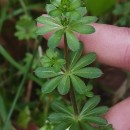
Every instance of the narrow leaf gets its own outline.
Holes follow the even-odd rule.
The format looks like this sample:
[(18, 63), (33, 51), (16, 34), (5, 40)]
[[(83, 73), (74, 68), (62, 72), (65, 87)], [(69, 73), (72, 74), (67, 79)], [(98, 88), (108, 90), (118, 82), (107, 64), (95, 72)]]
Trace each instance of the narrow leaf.
[(79, 70), (77, 70), (72, 73), (80, 77), (91, 79), (97, 78), (101, 76), (103, 74), (101, 70), (97, 68), (93, 67), (87, 67)]
[(85, 114), (85, 116), (100, 116), (104, 114), (108, 111), (108, 107), (102, 106), (100, 107), (98, 107)]
[(61, 72), (56, 73), (53, 69), (54, 68), (50, 68), (40, 67), (35, 70), (35, 75), (40, 78), (51, 78), (56, 76), (61, 75)]
[(70, 18), (69, 16), (70, 21), (78, 20), (81, 19), (81, 16), (79, 12), (78, 11), (75, 11), (71, 12), (67, 12), (70, 13)]
[(75, 25), (71, 26), (71, 29), (76, 32), (83, 34), (91, 34), (95, 32), (95, 28), (89, 25), (83, 24), (84, 23), (79, 23), (77, 24), (73, 24)]
[(94, 93), (92, 92), (86, 92), (85, 96), (86, 95), (88, 97), (93, 97), (94, 95)]
[(86, 16), (82, 18), (81, 18), (80, 22), (82, 22), (84, 24), (88, 24), (96, 22), (98, 18), (94, 16)]
[(73, 32), (69, 30), (67, 31), (66, 32), (67, 41), (69, 48), (73, 51), (75, 51), (79, 49), (80, 45), (80, 44), (77, 38)]
[(100, 130), (114, 130), (114, 129), (111, 124), (107, 124), (109, 125), (102, 126), (101, 125)]
[(71, 120), (71, 116), (68, 115), (64, 113), (53, 113), (48, 117), (49, 119), (52, 123), (56, 123), (66, 121)]
[(87, 85), (87, 91), (91, 91), (93, 88), (92, 82), (91, 84), (90, 81)]
[(99, 104), (100, 100), (101, 100), (99, 96), (95, 96), (91, 98), (86, 102), (86, 103), (83, 108), (80, 114), (83, 115), (88, 112), (94, 108)]
[(66, 122), (62, 122), (57, 125), (52, 129), (54, 130), (66, 130), (70, 125), (70, 121), (69, 124), (66, 120)]
[(56, 101), (54, 102), (53, 102), (51, 106), (54, 111), (68, 114), (68, 115), (72, 115), (71, 111), (61, 103)]
[(64, 76), (60, 82), (58, 88), (58, 90), (61, 95), (65, 95), (69, 92), (70, 86), (70, 80), (69, 76)]
[(79, 130), (80, 129), (79, 124), (78, 122), (74, 122), (69, 129), (70, 130)]
[(74, 76), (71, 76), (72, 83), (74, 88), (77, 92), (77, 93), (81, 94), (85, 94), (86, 90), (85, 92), (86, 88), (86, 86), (84, 82), (79, 78), (78, 77), (73, 75)]
[(104, 118), (98, 117), (93, 117), (95, 116), (89, 117), (87, 116), (83, 118), (84, 121), (94, 123), (98, 125), (106, 125), (107, 123), (107, 122)]
[(45, 82), (45, 84), (42, 88), (42, 92), (45, 93), (50, 93), (58, 86), (59, 82), (62, 77), (63, 76), (60, 76), (56, 77), (52, 79), (49, 81), (48, 80), (46, 84)]
[(81, 1), (79, 0), (71, 0), (70, 8), (74, 9), (80, 7), (81, 5)]
[(84, 16), (87, 12), (86, 7), (82, 7), (75, 9), (81, 14), (79, 15)]
[(53, 5), (58, 7), (60, 5), (61, 1), (62, 0), (50, 0), (50, 1)]
[(80, 123), (84, 130), (95, 130), (94, 127), (91, 126), (85, 122), (81, 121), (83, 122)]
[(41, 16), (39, 17), (35, 20), (39, 23), (52, 26), (59, 26), (58, 22), (57, 24), (56, 22), (53, 18), (46, 16)]
[(55, 6), (51, 4), (47, 4), (46, 7), (47, 14), (49, 14), (49, 12), (57, 8)]
[(49, 12), (49, 14), (50, 16), (55, 17), (60, 16), (62, 12), (58, 9), (55, 9)]
[(82, 54), (83, 48), (83, 44), (80, 44), (80, 48), (76, 51), (71, 53), (70, 56), (70, 68), (74, 68), (73, 67), (79, 59)]
[(56, 30), (59, 28), (55, 26), (49, 26), (45, 25), (47, 26), (38, 27), (36, 31), (36, 34), (39, 35), (43, 35)]
[(48, 42), (48, 46), (53, 49), (57, 47), (59, 45), (61, 40), (64, 33), (64, 29), (62, 29), (57, 31), (53, 34), (52, 35), (49, 39)]
[(73, 70), (77, 70), (86, 66), (89, 65), (94, 62), (96, 58), (96, 54), (94, 53), (88, 53), (88, 54), (81, 58), (76, 64), (73, 68)]

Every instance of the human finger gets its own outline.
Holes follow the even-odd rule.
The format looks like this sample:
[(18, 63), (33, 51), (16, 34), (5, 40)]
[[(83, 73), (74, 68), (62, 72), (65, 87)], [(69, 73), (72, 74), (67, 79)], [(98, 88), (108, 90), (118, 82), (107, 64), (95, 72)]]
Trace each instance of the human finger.
[[(78, 35), (79, 40), (83, 42), (84, 44), (84, 48), (85, 52), (96, 52), (97, 54), (97, 60), (101, 63), (106, 64), (112, 66), (123, 68), (129, 70), (130, 70), (130, 29), (125, 27), (119, 27), (110, 25), (102, 24), (96, 24), (96, 23), (92, 25), (95, 27), (96, 31), (95, 33), (87, 35), (78, 34), (77, 37)], [(47, 34), (43, 36), (47, 39), (50, 37), (51, 33)], [(38, 24), (38, 26), (43, 26), (40, 24)]]
[(108, 121), (109, 123), (113, 125), (114, 130), (130, 130), (130, 98), (129, 98), (125, 100), (112, 107), (105, 116), (105, 117)]

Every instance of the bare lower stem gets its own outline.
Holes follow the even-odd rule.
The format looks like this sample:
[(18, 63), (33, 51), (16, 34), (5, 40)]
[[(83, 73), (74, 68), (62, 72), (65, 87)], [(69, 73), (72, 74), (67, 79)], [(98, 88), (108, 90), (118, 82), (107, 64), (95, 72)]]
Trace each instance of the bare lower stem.
[[(78, 115), (79, 112), (78, 111), (77, 100), (76, 102), (75, 92), (73, 88), (73, 87), (71, 82), (70, 96), (70, 97), (73, 107), (75, 115)], [(67, 43), (66, 34), (64, 34), (64, 49), (66, 64), (66, 70), (70, 69), (69, 68), (69, 51)]]
[(73, 107), (75, 115), (78, 115), (79, 113), (76, 99), (74, 90), (72, 85), (71, 84), (70, 97)]
[(66, 68), (68, 71), (69, 67), (69, 51), (67, 43), (66, 34), (64, 34), (64, 51), (66, 63)]

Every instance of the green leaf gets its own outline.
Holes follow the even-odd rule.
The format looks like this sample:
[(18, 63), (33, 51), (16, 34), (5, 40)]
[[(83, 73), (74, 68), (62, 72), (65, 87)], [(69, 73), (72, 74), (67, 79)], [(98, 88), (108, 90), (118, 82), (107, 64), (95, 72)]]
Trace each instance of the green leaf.
[(56, 22), (58, 21), (54, 21), (56, 20), (52, 18), (47, 16), (41, 16), (39, 17), (35, 20), (39, 23), (47, 25), (54, 26), (58, 27), (59, 25), (60, 24)]
[(92, 92), (86, 92), (85, 96), (86, 95), (88, 97), (93, 97), (94, 95), (94, 93)]
[(105, 126), (101, 126), (100, 129), (101, 130), (114, 130), (111, 124)]
[(100, 116), (104, 114), (108, 111), (108, 107), (104, 106), (100, 106), (102, 107), (98, 107), (85, 114), (85, 116)]
[(18, 116), (17, 120), (17, 124), (24, 128), (27, 128), (29, 121), (30, 123), (31, 117), (31, 112), (29, 108), (29, 106), (27, 106), (21, 110), (19, 115)]
[(56, 73), (53, 69), (54, 68), (50, 68), (40, 67), (35, 70), (35, 75), (40, 78), (50, 78), (63, 74), (60, 72)]
[(57, 47), (59, 45), (61, 40), (64, 33), (64, 29), (62, 29), (57, 31), (53, 34), (52, 35), (49, 39), (48, 42), (48, 46), (53, 49)]
[(95, 96), (91, 98), (90, 98), (86, 103), (83, 108), (80, 114), (81, 115), (83, 115), (88, 112), (94, 108), (99, 104), (100, 100), (101, 100), (99, 96)]
[(50, 1), (54, 6), (58, 7), (60, 5), (61, 1), (62, 0), (50, 0)]
[(47, 4), (46, 7), (47, 14), (49, 14), (49, 12), (57, 8), (55, 6), (51, 4)]
[(74, 122), (69, 129), (70, 130), (79, 130), (80, 129), (79, 124), (78, 122)]
[(96, 22), (98, 18), (94, 16), (86, 16), (82, 18), (81, 18), (80, 22), (84, 24), (88, 24)]
[(81, 121), (83, 122), (80, 123), (84, 130), (96, 130), (94, 128), (85, 122)]
[(68, 114), (68, 115), (72, 116), (72, 114), (70, 110), (61, 103), (56, 101), (54, 102), (53, 102), (51, 106), (54, 111)]
[(81, 14), (79, 15), (84, 16), (87, 12), (86, 7), (81, 7), (77, 9), (76, 10)]
[(57, 76), (59, 77), (56, 77), (46, 82), (44, 86), (42, 88), (42, 92), (45, 93), (50, 93), (57, 87), (59, 83), (61, 78), (63, 77), (61, 76)]
[(74, 71), (73, 70), (73, 74), (78, 76), (81, 77), (91, 79), (97, 78), (101, 76), (103, 74), (101, 70), (97, 68), (93, 67), (87, 67), (82, 69)]
[(65, 95), (69, 92), (70, 86), (70, 80), (69, 76), (64, 76), (60, 82), (58, 88), (58, 90), (61, 95)]
[(49, 48), (48, 50), (47, 48), (46, 54), (49, 59), (56, 57), (57, 57), (58, 54), (56, 53), (58, 52), (53, 49)]
[(70, 125), (70, 121), (69, 123), (65, 122), (63, 122), (59, 123), (59, 124), (55, 126), (53, 130), (66, 130)]
[(82, 23), (78, 23), (73, 25), (72, 24), (71, 28), (73, 31), (83, 34), (91, 34), (95, 32), (95, 28), (89, 25), (87, 25)]
[(114, 15), (122, 15), (124, 11), (123, 6), (120, 4), (116, 4), (115, 9), (113, 11)]
[(70, 68), (72, 69), (73, 68), (75, 64), (79, 59), (82, 54), (83, 48), (83, 44), (80, 44), (80, 48), (76, 51), (71, 53), (70, 56)]
[(72, 120), (71, 118), (72, 117), (64, 113), (53, 113), (51, 114), (50, 114), (49, 118), (48, 116), (49, 120), (53, 123), (56, 123), (65, 121)]
[(83, 117), (83, 119), (84, 121), (94, 123), (98, 125), (106, 125), (107, 123), (108, 122), (104, 119), (100, 117), (92, 116), (93, 117), (85, 116), (87, 117)]
[(81, 1), (79, 0), (71, 0), (70, 7), (71, 9), (75, 9), (81, 6)]
[(57, 17), (61, 15), (62, 13), (59, 9), (55, 9), (51, 11), (50, 10), (49, 15), (53, 17)]
[(16, 22), (16, 29), (15, 36), (20, 40), (25, 40), (36, 39), (36, 35), (37, 36), (35, 32), (36, 32), (36, 27), (34, 21), (33, 21), (31, 16), (23, 15), (19, 17), (21, 18)]
[(71, 15), (68, 17), (70, 21), (78, 20), (81, 19), (81, 16), (79, 12), (77, 11), (72, 11), (74, 12), (70, 12), (66, 13)]
[(79, 49), (80, 45), (80, 44), (77, 38), (73, 32), (69, 30), (67, 30), (66, 33), (67, 42), (69, 47), (72, 51), (75, 51)]
[(36, 31), (36, 34), (39, 35), (43, 35), (53, 31), (55, 31), (59, 28), (55, 26), (49, 26), (45, 25), (47, 26), (38, 27)]
[(78, 77), (73, 75), (74, 76), (71, 76), (72, 83), (74, 87), (74, 88), (77, 92), (77, 93), (81, 94), (85, 94), (86, 86), (84, 82), (79, 78)]
[(87, 86), (87, 91), (91, 91), (93, 89), (93, 85), (90, 83), (88, 83)]
[(73, 70), (77, 70), (82, 68), (88, 65), (89, 65), (95, 61), (96, 57), (96, 53), (88, 53), (88, 54), (82, 57), (76, 64), (72, 69)]

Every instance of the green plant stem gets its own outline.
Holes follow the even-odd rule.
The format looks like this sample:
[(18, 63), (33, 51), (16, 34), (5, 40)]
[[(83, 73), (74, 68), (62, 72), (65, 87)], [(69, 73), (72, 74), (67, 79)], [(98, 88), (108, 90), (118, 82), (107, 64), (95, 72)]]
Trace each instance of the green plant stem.
[(28, 11), (26, 6), (24, 2), (24, 0), (19, 0), (20, 3), (26, 15), (28, 15)]
[[(78, 113), (78, 107), (75, 95), (75, 92), (73, 88), (72, 84), (71, 82), (70, 96), (70, 97), (73, 107), (75, 115), (78, 115), (79, 111)], [(66, 70), (70, 69), (69, 68), (69, 49), (67, 43), (66, 34), (64, 34), (64, 49), (66, 64)]]
[(44, 115), (45, 119), (47, 119), (49, 110), (50, 104), (52, 100), (52, 95), (50, 95), (52, 94), (48, 95), (46, 104), (44, 108)]
[(68, 71), (69, 67), (69, 51), (68, 47), (67, 42), (66, 34), (64, 34), (64, 51), (66, 63), (66, 68)]
[(71, 83), (70, 96), (70, 98), (72, 103), (75, 115), (78, 115), (79, 113), (76, 99), (75, 94), (75, 92)]
[(22, 89), (26, 81), (28, 74), (33, 63), (33, 61), (36, 55), (38, 47), (40, 42), (37, 44), (37, 45), (33, 55), (33, 57), (29, 64), (28, 65), (27, 70), (26, 68), (26, 73), (25, 73), (23, 78), (19, 86), (15, 97), (10, 110), (6, 120), (5, 119), (5, 123), (4, 126), (2, 130), (7, 130), (8, 126), (8, 123), (11, 117), (14, 110), (16, 104), (20, 95)]

